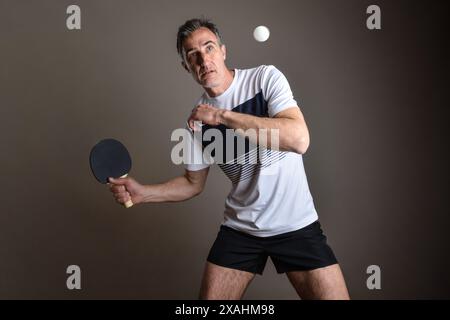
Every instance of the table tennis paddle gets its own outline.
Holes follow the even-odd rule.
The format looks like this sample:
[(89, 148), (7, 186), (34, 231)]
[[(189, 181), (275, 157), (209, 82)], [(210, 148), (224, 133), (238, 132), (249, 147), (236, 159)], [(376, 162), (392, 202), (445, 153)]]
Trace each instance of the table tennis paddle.
[[(89, 158), (90, 165), (93, 175), (100, 183), (105, 184), (109, 182), (108, 177), (117, 178), (123, 178), (127, 176), (131, 169), (131, 158), (127, 149), (122, 143), (114, 139), (104, 139), (97, 143), (91, 150)], [(130, 200), (124, 204), (126, 208), (130, 208), (134, 203)]]

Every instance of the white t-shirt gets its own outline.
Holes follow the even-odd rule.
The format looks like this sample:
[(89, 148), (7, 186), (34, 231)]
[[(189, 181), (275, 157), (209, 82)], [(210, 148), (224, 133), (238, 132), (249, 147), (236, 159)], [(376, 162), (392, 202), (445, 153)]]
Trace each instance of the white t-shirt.
[[(271, 150), (249, 144), (242, 155), (235, 150), (232, 154), (232, 159), (247, 157), (247, 163), (230, 162), (228, 157), (218, 165), (231, 181), (232, 185), (231, 190), (226, 199), (223, 225), (255, 236), (266, 237), (296, 230), (306, 226), (316, 221), (318, 217), (309, 188), (304, 168), (301, 154)], [(294, 99), (287, 79), (276, 67), (263, 65), (256, 68), (242, 70), (236, 68), (234, 78), (229, 88), (218, 97), (211, 97), (205, 92), (200, 99), (197, 104), (209, 104), (216, 107), (261, 117), (272, 117), (281, 111), (291, 107), (296, 107), (297, 103)], [(190, 136), (190, 141), (194, 154), (201, 158), (202, 149), (202, 143)], [(186, 170), (195, 171), (207, 168), (210, 164), (204, 162), (200, 164), (185, 164)], [(208, 129), (215, 128), (224, 131), (227, 127), (203, 125), (202, 129), (203, 133)], [(260, 154), (259, 162), (250, 161), (250, 155)], [(229, 143), (231, 139), (226, 139), (224, 134), (225, 143)], [(203, 142), (203, 148), (210, 142)], [(224, 148), (224, 157), (226, 152)]]

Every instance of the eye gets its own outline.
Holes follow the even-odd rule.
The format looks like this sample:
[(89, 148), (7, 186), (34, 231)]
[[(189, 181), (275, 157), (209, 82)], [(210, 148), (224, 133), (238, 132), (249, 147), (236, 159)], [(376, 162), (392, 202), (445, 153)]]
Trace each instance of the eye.
[(211, 45), (210, 45), (208, 46), (207, 47), (207, 51), (209, 52), (213, 50), (215, 48)]
[(196, 57), (197, 53), (198, 52), (190, 52), (187, 56), (187, 60), (191, 61)]

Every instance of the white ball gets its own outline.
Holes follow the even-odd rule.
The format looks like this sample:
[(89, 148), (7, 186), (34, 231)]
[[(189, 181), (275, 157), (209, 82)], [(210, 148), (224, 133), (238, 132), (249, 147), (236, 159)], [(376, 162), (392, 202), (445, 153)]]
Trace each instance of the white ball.
[(265, 41), (269, 38), (270, 34), (270, 32), (268, 28), (264, 26), (259, 26), (254, 29), (253, 35), (256, 41), (260, 42), (264, 42)]

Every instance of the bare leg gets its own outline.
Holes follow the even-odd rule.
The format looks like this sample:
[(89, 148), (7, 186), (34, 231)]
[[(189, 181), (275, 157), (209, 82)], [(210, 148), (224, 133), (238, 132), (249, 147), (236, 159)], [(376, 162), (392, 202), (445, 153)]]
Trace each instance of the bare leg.
[(335, 300), (346, 300), (350, 299), (344, 279), (340, 268), (338, 264), (333, 265), (308, 271), (299, 271), (287, 272), (287, 275), (301, 299), (312, 299)]
[(254, 273), (227, 268), (207, 262), (205, 266), (200, 292), (199, 298), (206, 300), (236, 300), (241, 299), (250, 282), (254, 277)]

